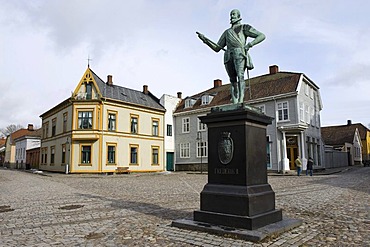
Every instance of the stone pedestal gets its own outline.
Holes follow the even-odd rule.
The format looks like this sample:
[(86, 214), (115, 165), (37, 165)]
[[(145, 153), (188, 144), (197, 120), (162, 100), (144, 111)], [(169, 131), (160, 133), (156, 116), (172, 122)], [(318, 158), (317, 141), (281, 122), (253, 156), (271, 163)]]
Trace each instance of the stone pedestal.
[(281, 210), (275, 209), (275, 194), (267, 181), (266, 127), (273, 120), (269, 117), (249, 108), (240, 107), (234, 110), (222, 111), (222, 109), (214, 109), (211, 113), (206, 116), (201, 118), (202, 122), (207, 124), (208, 132), (208, 181), (200, 195), (200, 210), (194, 212), (194, 220), (214, 224), (253, 230), (282, 220), (282, 214)]
[[(270, 229), (272, 234), (279, 232), (284, 228), (295, 227), (302, 222), (291, 220), (283, 222), (282, 211), (275, 208), (275, 194), (267, 180), (267, 154), (266, 127), (273, 122), (271, 118), (250, 107), (243, 105), (231, 105), (228, 109), (222, 108), (212, 109), (211, 113), (201, 118), (202, 122), (207, 124), (208, 134), (208, 182), (204, 187), (200, 195), (200, 210), (194, 211), (193, 221), (175, 221), (172, 225), (184, 228), (208, 231), (217, 228), (227, 234), (233, 234), (232, 229), (246, 229), (241, 236), (245, 239), (255, 241), (254, 236), (266, 236), (266, 229)], [(263, 229), (262, 233), (249, 232), (257, 229)]]

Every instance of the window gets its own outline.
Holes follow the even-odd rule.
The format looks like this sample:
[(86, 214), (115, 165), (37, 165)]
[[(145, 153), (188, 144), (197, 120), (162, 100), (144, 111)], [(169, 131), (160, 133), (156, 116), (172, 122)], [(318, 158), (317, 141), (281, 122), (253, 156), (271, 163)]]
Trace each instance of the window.
[(131, 116), (131, 133), (136, 133), (134, 134), (138, 133), (138, 117), (136, 116)]
[(93, 121), (92, 116), (92, 111), (79, 111), (78, 114), (78, 128), (81, 129), (92, 129), (92, 125)]
[(110, 164), (114, 164), (116, 159), (115, 158), (115, 154), (116, 146), (114, 145), (108, 145), (107, 150), (107, 163)]
[(87, 100), (92, 99), (92, 87), (91, 83), (87, 83), (86, 86), (86, 98)]
[(181, 143), (180, 146), (180, 158), (189, 158), (190, 156), (190, 143)]
[(64, 164), (65, 164), (66, 158), (66, 144), (63, 144), (62, 147), (62, 159), (61, 163)]
[(202, 123), (200, 119), (199, 120), (199, 116), (197, 119), (198, 123), (198, 131), (205, 131), (206, 129), (206, 124)]
[(310, 88), (310, 98), (313, 99), (314, 97), (314, 90), (311, 86)]
[(189, 133), (190, 131), (190, 118), (183, 118), (182, 121), (182, 133)]
[(49, 122), (45, 122), (47, 123), (44, 123), (43, 128), (43, 138), (47, 138), (48, 136), (49, 126)]
[(310, 109), (311, 109), (310, 118), (310, 122), (312, 126), (315, 126), (315, 110), (312, 106)]
[(172, 125), (168, 124), (167, 125), (167, 136), (172, 136)]
[(50, 159), (51, 157), (50, 163), (53, 164), (55, 163), (55, 146), (52, 146), (51, 149), (51, 156)]
[(185, 100), (185, 108), (187, 108), (191, 107), (195, 104), (196, 100), (194, 99), (189, 98)]
[(305, 85), (305, 93), (308, 97), (309, 93), (309, 87), (310, 87), (306, 82)]
[(135, 165), (139, 164), (138, 163), (138, 147), (136, 146), (131, 146), (130, 149), (130, 164)]
[(198, 142), (197, 143), (197, 157), (207, 157), (207, 142), (205, 141), (202, 142), (202, 141)]
[(300, 115), (299, 113), (300, 121), (302, 122), (306, 121), (303, 119), (305, 119), (304, 114), (304, 104), (305, 103), (301, 102), (299, 104), (299, 111)]
[(52, 119), (52, 136), (55, 136), (56, 134), (56, 118)]
[(68, 113), (67, 112), (63, 114), (63, 132), (66, 132), (67, 131), (67, 127)]
[(157, 147), (152, 147), (152, 165), (158, 165), (159, 163), (159, 148)]
[(277, 104), (278, 114), (278, 120), (280, 121), (284, 121), (289, 120), (288, 109), (289, 111), (288, 106), (288, 102), (282, 102)]
[(46, 164), (47, 162), (47, 148), (42, 148), (41, 151), (41, 164)]
[(116, 129), (116, 114), (114, 113), (108, 113), (108, 130), (111, 131), (115, 131)]
[(153, 120), (152, 123), (152, 135), (154, 136), (158, 136), (159, 134), (159, 121), (157, 120)]
[(207, 105), (212, 101), (213, 97), (214, 96), (208, 95), (203, 95), (201, 99), (202, 100), (201, 104), (203, 105)]
[(82, 145), (81, 150), (81, 163), (84, 164), (91, 164), (91, 145)]
[(308, 123), (310, 122), (310, 115), (309, 106), (307, 105), (305, 105), (305, 122)]

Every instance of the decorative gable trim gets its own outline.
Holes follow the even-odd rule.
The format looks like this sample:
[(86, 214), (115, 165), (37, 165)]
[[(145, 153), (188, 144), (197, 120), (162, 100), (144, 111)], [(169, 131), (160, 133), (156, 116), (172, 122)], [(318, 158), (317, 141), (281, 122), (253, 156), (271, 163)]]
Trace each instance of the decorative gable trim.
[(77, 100), (81, 100), (98, 99), (101, 97), (101, 93), (97, 83), (94, 78), (93, 73), (90, 68), (87, 68), (85, 72), (77, 86), (72, 94), (72, 98)]

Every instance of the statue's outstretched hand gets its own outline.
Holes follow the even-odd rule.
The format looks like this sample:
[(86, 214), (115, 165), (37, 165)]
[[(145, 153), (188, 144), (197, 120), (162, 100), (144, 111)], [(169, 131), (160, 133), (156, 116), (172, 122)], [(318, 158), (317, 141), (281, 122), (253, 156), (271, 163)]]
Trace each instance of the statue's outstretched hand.
[(195, 33), (198, 35), (199, 39), (201, 39), (205, 44), (205, 36), (202, 34), (198, 32)]

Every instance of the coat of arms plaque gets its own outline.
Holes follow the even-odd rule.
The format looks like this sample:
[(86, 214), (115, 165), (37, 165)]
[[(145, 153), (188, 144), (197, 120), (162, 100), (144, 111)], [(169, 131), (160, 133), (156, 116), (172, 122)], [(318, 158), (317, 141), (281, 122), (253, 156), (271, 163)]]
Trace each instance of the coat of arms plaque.
[(231, 161), (233, 157), (233, 153), (234, 149), (233, 140), (231, 137), (231, 133), (229, 132), (221, 132), (221, 136), (218, 143), (218, 154), (220, 162), (224, 165), (226, 165), (231, 162)]

